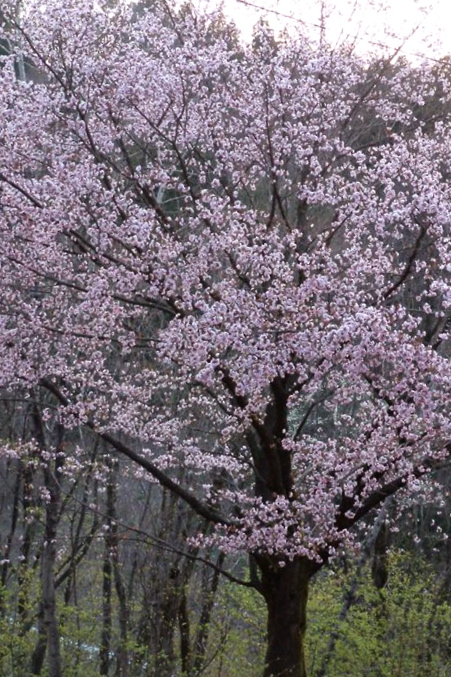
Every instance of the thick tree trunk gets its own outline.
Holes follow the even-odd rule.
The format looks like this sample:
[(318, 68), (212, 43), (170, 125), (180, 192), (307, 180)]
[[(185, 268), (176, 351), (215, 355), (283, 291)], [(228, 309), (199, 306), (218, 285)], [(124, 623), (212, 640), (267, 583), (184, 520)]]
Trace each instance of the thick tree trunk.
[(304, 650), (304, 638), (306, 626), (306, 611), (309, 582), (316, 568), (311, 562), (301, 559), (286, 563), (281, 567), (276, 560), (270, 561), (259, 561), (263, 594), (266, 602), (268, 615), (267, 630), (267, 651), (263, 677), (307, 677)]

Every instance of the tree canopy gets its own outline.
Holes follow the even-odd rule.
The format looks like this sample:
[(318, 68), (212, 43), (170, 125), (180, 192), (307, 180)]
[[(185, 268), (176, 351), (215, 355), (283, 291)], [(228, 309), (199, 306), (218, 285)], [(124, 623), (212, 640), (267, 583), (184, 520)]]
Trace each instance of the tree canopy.
[(267, 675), (303, 676), (302, 659), (290, 657), (287, 667), (276, 652), (273, 622), (281, 624), (274, 595), (285, 569), (289, 588), (310, 576), (354, 537), (354, 525), (398, 491), (418, 491), (426, 475), (448, 460), (450, 448), (451, 368), (449, 357), (451, 292), (450, 185), (451, 139), (446, 108), (447, 81), (444, 72), (388, 60), (376, 62), (354, 55), (350, 49), (313, 45), (306, 35), (278, 40), (261, 24), (251, 45), (241, 44), (233, 30), (220, 30), (217, 16), (201, 16), (186, 8), (179, 14), (100, 2), (29, 3), (23, 17), (10, 16), (6, 32), (11, 43), (41, 74), (39, 83), (17, 78), (13, 54), (2, 57), (0, 76), (0, 277), (0, 385), (28, 397), (33, 387), (50, 393), (44, 416), (67, 428), (85, 426), (177, 495), (211, 524), (198, 538), (197, 544), (214, 544), (226, 552), (246, 551), (255, 565), (253, 584), (263, 592), (270, 613)]

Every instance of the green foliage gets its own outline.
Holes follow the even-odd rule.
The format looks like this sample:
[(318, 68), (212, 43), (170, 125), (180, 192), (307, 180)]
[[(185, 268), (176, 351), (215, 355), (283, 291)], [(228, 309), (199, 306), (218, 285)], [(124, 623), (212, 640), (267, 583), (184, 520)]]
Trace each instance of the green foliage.
[[(1, 607), (0, 618), (0, 675), (3, 677), (26, 677), (29, 663), (29, 659), (33, 650), (37, 635), (36, 631), (32, 628), (24, 627), (23, 618), (20, 617), (16, 610), (17, 598), (17, 591), (9, 591), (3, 588), (0, 592)], [(24, 615), (30, 610), (24, 610)]]
[[(29, 569), (23, 572), (23, 583), (34, 595), (23, 595), (24, 591), (14, 588), (0, 591), (1, 612), (0, 617), (0, 677), (30, 677), (31, 659), (39, 638), (37, 613), (36, 582), (32, 580), (33, 572)], [(98, 631), (99, 627), (98, 616), (95, 612), (95, 600), (90, 609), (61, 604), (59, 610), (59, 624), (64, 677), (98, 677)], [(45, 660), (40, 677), (47, 677), (48, 673)]]
[[(357, 566), (337, 567), (324, 572), (313, 582), (309, 603), (309, 620), (306, 641), (308, 673), (311, 677), (451, 677), (451, 592), (446, 574), (440, 574), (419, 555), (395, 552), (389, 555), (389, 578), (384, 590), (377, 590), (372, 582), (370, 564), (359, 570)], [(253, 590), (225, 582), (219, 589), (215, 604), (206, 659), (205, 677), (260, 677), (264, 661), (265, 641), (265, 606), (261, 597)], [(62, 654), (65, 677), (94, 677), (98, 675), (98, 654), (101, 606), (101, 599), (95, 596), (77, 606), (60, 603), (58, 612), (60, 625)], [(28, 620), (24, 626), (23, 618), (33, 619), (33, 609), (27, 609), (21, 617), (17, 611), (17, 591), (4, 591), (1, 596), (2, 610), (0, 617), (0, 677), (28, 677), (30, 660), (38, 638), (37, 627)], [(130, 637), (127, 648), (130, 658), (138, 659), (134, 669), (141, 675), (139, 653), (147, 650)], [(343, 600), (352, 587), (354, 591), (352, 604), (343, 619)], [(31, 594), (29, 604), (35, 607), (36, 601)], [(47, 672), (45, 664), (41, 676), (46, 677)], [(331, 652), (331, 641), (335, 636), (336, 640)], [(118, 638), (113, 636), (113, 645), (117, 645)]]
[[(327, 677), (451, 677), (451, 592), (447, 587), (446, 576), (440, 574), (420, 556), (403, 552), (392, 552), (389, 557), (389, 579), (383, 591), (376, 589), (371, 578), (371, 567), (369, 563), (360, 571), (354, 566), (332, 568), (319, 575), (312, 585), (309, 603), (309, 617), (306, 644), (309, 677), (319, 677), (334, 634), (336, 640), (323, 674)], [(206, 677), (236, 677), (245, 673), (247, 677), (260, 677), (262, 670), (265, 645), (265, 608), (261, 597), (253, 590), (225, 584), (216, 605), (215, 627), (211, 640), (213, 644), (220, 642), (220, 649), (206, 673)], [(345, 596), (354, 585), (353, 602), (343, 620), (339, 620)]]
[(240, 677), (244, 675), (248, 677), (260, 677), (263, 668), (265, 644), (265, 608), (263, 600), (255, 590), (226, 583), (218, 594), (218, 598), (215, 606), (214, 625), (211, 636), (211, 643), (217, 650), (206, 673), (206, 677)]
[(98, 677), (99, 614), (95, 610), (96, 602), (94, 599), (91, 609), (85, 609), (72, 605), (60, 605), (59, 614), (61, 641), (61, 651), (65, 677)]
[[(379, 592), (372, 584), (369, 565), (361, 572), (330, 571), (319, 577), (313, 587), (309, 609), (310, 615), (307, 648), (311, 676), (321, 674), (320, 669), (327, 654), (331, 639), (336, 632), (337, 640), (327, 664), (327, 677), (445, 677), (451, 675), (450, 654), (451, 603), (444, 590), (443, 579), (435, 574), (431, 566), (416, 556), (393, 552), (390, 558), (390, 575), (386, 587)], [(357, 583), (355, 600), (344, 619), (339, 621), (344, 595), (353, 581)]]

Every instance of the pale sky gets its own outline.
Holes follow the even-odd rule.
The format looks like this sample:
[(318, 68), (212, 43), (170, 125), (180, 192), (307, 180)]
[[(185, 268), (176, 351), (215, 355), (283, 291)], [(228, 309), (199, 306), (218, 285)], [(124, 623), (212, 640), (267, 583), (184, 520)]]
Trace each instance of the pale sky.
[[(328, 6), (324, 23), (326, 27), (326, 37), (329, 42), (334, 43), (341, 40), (346, 35), (355, 39), (356, 48), (360, 51), (368, 51), (376, 43), (383, 43), (393, 50), (403, 43), (403, 51), (417, 58), (425, 57), (437, 57), (451, 52), (451, 0), (377, 0), (365, 2), (361, 0), (327, 0), (323, 3), (319, 0), (244, 0), (257, 7), (247, 6), (238, 0), (223, 0), (224, 9), (235, 21), (244, 34), (250, 36), (253, 24), (263, 15), (274, 27), (288, 26), (292, 30), (303, 22), (319, 38), (321, 21), (321, 4)], [(198, 0), (199, 5), (213, 7), (219, 5), (221, 0)]]

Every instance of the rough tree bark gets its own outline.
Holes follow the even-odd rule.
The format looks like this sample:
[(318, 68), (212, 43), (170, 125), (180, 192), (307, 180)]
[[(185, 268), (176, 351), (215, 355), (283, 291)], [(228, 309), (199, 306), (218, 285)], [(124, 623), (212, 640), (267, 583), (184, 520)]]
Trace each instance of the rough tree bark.
[(272, 558), (258, 558), (258, 564), (261, 574), (261, 591), (265, 599), (267, 608), (267, 647), (265, 665), (263, 677), (307, 677), (304, 647), (304, 640), (306, 628), (306, 612), (308, 597), (309, 581), (319, 567), (306, 559), (299, 559), (287, 562), (282, 566)]

